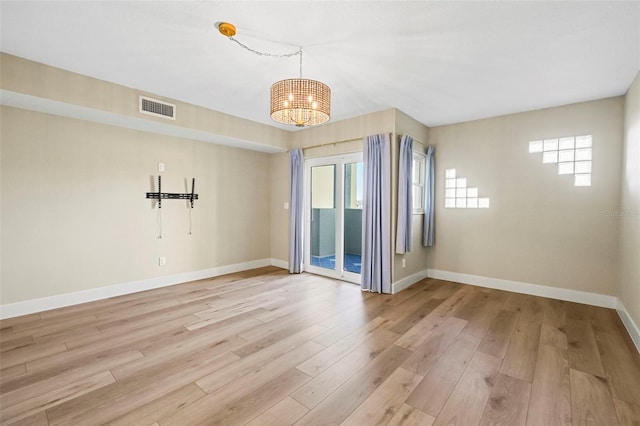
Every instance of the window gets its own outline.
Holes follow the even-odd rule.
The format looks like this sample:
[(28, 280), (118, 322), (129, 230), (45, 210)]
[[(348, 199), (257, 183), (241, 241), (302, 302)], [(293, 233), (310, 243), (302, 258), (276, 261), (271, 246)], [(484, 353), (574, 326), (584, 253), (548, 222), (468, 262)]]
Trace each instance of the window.
[(479, 192), (477, 187), (467, 187), (467, 179), (456, 175), (456, 169), (445, 169), (445, 208), (489, 208), (489, 198), (483, 197), (479, 197)]
[(413, 214), (424, 214), (424, 193), (425, 187), (426, 165), (426, 156), (423, 154), (415, 151), (413, 152), (412, 169), (412, 180), (413, 202)]
[(585, 136), (568, 137), (531, 141), (529, 143), (529, 153), (542, 153), (542, 160), (543, 164), (558, 164), (558, 175), (574, 175), (574, 186), (591, 186), (592, 158), (592, 135), (583, 135)]

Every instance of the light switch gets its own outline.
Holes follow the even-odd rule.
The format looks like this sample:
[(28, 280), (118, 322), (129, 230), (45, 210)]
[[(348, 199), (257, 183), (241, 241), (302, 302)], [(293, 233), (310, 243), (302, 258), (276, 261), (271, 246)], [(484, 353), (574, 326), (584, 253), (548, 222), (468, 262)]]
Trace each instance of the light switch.
[(286, 202), (284, 204), (284, 209), (289, 209), (289, 204), (290, 203)]

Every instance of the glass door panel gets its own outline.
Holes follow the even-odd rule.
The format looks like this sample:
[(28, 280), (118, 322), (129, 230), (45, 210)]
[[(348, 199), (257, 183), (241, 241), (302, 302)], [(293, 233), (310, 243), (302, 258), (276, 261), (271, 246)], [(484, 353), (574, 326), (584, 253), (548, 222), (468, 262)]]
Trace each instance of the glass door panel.
[(344, 228), (343, 237), (343, 269), (348, 272), (359, 274), (361, 273), (362, 236), (362, 213), (363, 191), (363, 162), (353, 162), (344, 165), (344, 200), (343, 223)]
[(307, 159), (305, 163), (305, 234), (304, 263), (306, 271), (360, 284), (361, 234), (363, 191), (363, 166), (361, 152), (337, 156)]
[(311, 265), (336, 271), (336, 164), (331, 164), (311, 167), (311, 201), (310, 209), (311, 227), (310, 231), (311, 255)]

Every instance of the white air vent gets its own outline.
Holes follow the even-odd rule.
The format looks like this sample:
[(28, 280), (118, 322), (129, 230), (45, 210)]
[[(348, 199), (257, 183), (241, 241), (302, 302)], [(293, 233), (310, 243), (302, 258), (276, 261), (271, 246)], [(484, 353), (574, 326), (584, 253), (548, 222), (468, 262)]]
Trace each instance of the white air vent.
[(175, 120), (176, 116), (176, 109), (175, 105), (147, 97), (143, 96), (139, 96), (139, 112), (146, 114), (157, 116), (170, 119)]

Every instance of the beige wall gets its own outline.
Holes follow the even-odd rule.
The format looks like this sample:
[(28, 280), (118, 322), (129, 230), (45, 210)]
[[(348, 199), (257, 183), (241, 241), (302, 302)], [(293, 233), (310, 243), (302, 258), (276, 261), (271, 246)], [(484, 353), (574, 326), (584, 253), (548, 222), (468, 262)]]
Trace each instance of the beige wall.
[(610, 219), (619, 221), (619, 246), (620, 262), (618, 288), (618, 295), (636, 325), (640, 327), (640, 72), (636, 77), (625, 98), (624, 144), (622, 170), (622, 187), (620, 208), (615, 210), (615, 215)]
[[(270, 156), (266, 154), (131, 130), (6, 107), (2, 107), (1, 151), (2, 249), (1, 304), (8, 303), (185, 272), (195, 271), (270, 257)], [(162, 205), (164, 236), (159, 240), (156, 233), (156, 210), (151, 201), (145, 199), (145, 192), (155, 190), (158, 161), (166, 164), (162, 189), (166, 192), (188, 192), (191, 177), (196, 177), (196, 191), (200, 197), (192, 211), (193, 235), (188, 235), (188, 210), (186, 201), (166, 200)], [(167, 256), (167, 266), (158, 267), (158, 256)]]
[[(622, 153), (623, 97), (606, 99), (459, 124), (431, 128), (429, 142), (436, 146), (436, 245), (428, 254), (429, 268), (611, 295), (615, 295), (618, 263), (618, 220), (605, 215), (605, 211), (619, 206), (620, 161)], [(561, 136), (593, 134), (593, 170), (591, 187), (574, 187), (571, 176), (557, 175), (557, 165), (542, 164), (541, 154), (528, 154), (528, 141)], [(490, 209), (444, 209), (444, 170), (455, 167), (459, 174), (466, 177), (469, 186), (478, 186), (481, 196), (490, 197)]]
[(271, 234), (271, 258), (280, 261), (283, 266), (288, 265), (289, 253), (289, 219), (290, 211), (283, 206), (290, 201), (290, 192), (289, 157), (288, 153), (270, 154), (270, 173), (271, 216), (270, 230)]
[[(384, 111), (376, 112), (353, 118), (328, 123), (322, 126), (306, 128), (295, 132), (291, 136), (291, 147), (298, 148), (307, 148), (322, 145), (327, 145), (319, 148), (305, 149), (305, 158), (309, 158), (341, 154), (351, 152), (362, 151), (362, 139), (367, 136), (376, 134), (393, 132), (395, 117), (395, 109), (390, 109)], [(339, 143), (352, 140), (352, 143)]]

